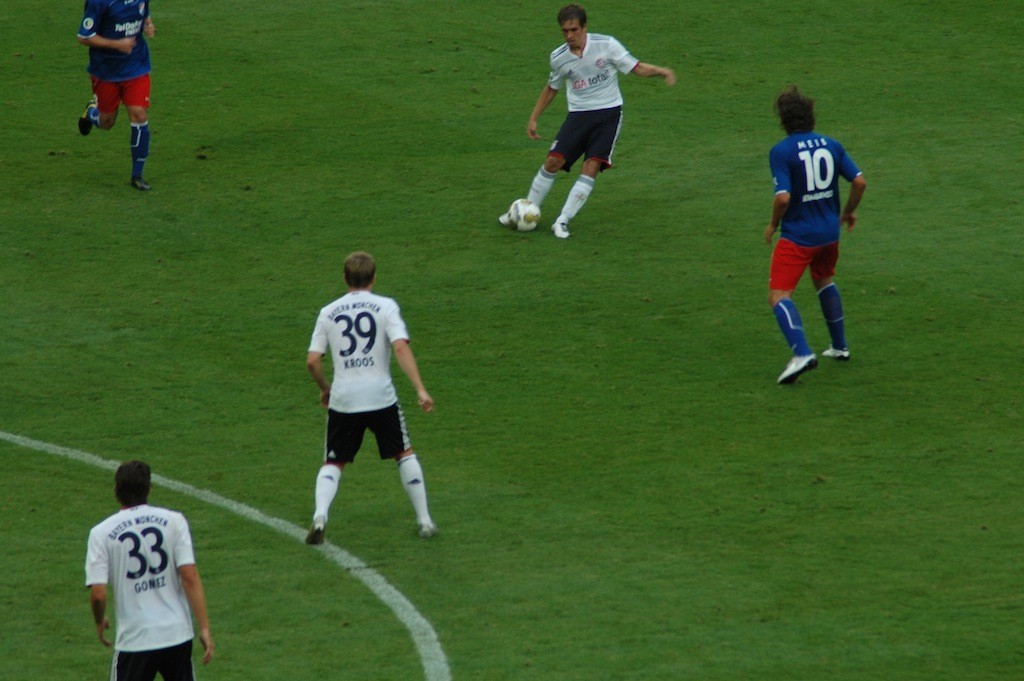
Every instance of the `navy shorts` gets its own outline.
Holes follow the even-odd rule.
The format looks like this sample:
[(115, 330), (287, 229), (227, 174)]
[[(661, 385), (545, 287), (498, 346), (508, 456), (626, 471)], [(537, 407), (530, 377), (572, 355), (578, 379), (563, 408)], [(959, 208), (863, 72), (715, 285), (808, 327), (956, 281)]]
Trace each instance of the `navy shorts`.
[(392, 459), (402, 452), (412, 449), (403, 413), (398, 403), (384, 409), (369, 412), (345, 413), (328, 410), (328, 414), (325, 445), (325, 463), (339, 462), (351, 464), (361, 446), (367, 428), (375, 435), (381, 459)]
[(115, 681), (154, 681), (158, 672), (165, 681), (194, 681), (195, 677), (192, 660), (192, 640), (178, 645), (158, 650), (131, 652), (121, 651), (116, 654), (114, 660), (114, 673), (110, 676)]
[(566, 160), (562, 170), (568, 172), (573, 164), (583, 155), (584, 160), (593, 159), (600, 161), (602, 171), (611, 166), (614, 149), (622, 123), (622, 106), (593, 111), (570, 112), (563, 123), (548, 154), (562, 157)]

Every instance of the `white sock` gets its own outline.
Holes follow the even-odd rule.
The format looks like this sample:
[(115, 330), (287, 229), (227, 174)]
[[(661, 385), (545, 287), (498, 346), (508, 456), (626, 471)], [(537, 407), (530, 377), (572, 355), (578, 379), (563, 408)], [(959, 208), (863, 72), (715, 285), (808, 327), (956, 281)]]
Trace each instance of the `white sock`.
[(533, 179), (527, 198), (531, 202), (540, 207), (550, 190), (556, 178), (556, 174), (548, 173), (542, 166)]
[(342, 469), (337, 466), (325, 464), (321, 468), (317, 476), (315, 486), (315, 503), (314, 520), (321, 517), (326, 524), (329, 510), (338, 490), (342, 475)]
[(568, 196), (557, 221), (563, 224), (567, 224), (578, 212), (586, 202), (594, 187), (595, 180), (585, 175), (581, 175), (574, 184)]
[(415, 511), (418, 524), (433, 524), (428, 509), (426, 492), (422, 468), (416, 455), (412, 455), (398, 459), (398, 467), (401, 480)]

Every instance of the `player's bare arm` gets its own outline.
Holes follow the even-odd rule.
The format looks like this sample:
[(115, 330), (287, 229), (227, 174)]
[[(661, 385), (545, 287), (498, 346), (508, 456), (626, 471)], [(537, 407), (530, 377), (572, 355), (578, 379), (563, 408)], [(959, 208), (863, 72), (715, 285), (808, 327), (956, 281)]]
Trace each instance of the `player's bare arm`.
[(208, 618), (205, 593), (202, 582), (195, 564), (179, 565), (178, 573), (190, 607), (198, 625), (200, 642), (204, 649), (203, 664), (208, 664), (214, 656), (214, 647)]
[(782, 218), (785, 214), (788, 208), (790, 201), (790, 193), (786, 192), (781, 192), (776, 194), (772, 204), (771, 218), (769, 223), (765, 230), (764, 240), (768, 245), (772, 245), (772, 239), (780, 224)]
[(537, 131), (538, 119), (558, 94), (558, 91), (546, 84), (540, 94), (528, 121), (527, 134), (531, 139), (539, 140), (541, 137)]
[(642, 62), (638, 62), (632, 71), (633, 74), (642, 77), (662, 77), (667, 85), (671, 86), (676, 84), (677, 80), (674, 71), (670, 69)]
[(83, 45), (90, 47), (115, 50), (124, 54), (130, 54), (135, 47), (136, 41), (136, 37), (129, 37), (118, 39), (112, 39), (97, 35), (94, 35), (88, 38), (77, 37), (78, 41)]
[(848, 232), (853, 230), (856, 222), (856, 217), (855, 212), (861, 200), (866, 189), (866, 180), (862, 174), (854, 178), (851, 182), (850, 191), (845, 205), (840, 218), (841, 223), (845, 224)]
[(323, 354), (315, 352), (308, 352), (306, 361), (307, 369), (319, 388), (321, 393), (321, 403), (324, 407), (328, 406), (330, 397), (330, 384), (326, 378), (322, 362)]
[(416, 390), (419, 404), (425, 412), (431, 412), (434, 407), (434, 400), (424, 387), (413, 352), (407, 340), (397, 340), (392, 345), (397, 362)]
[(95, 584), (90, 586), (90, 604), (96, 627), (98, 640), (106, 647), (109, 647), (113, 644), (105, 637), (105, 632), (110, 629), (110, 624), (109, 620), (105, 615), (107, 600), (107, 588), (105, 584)]

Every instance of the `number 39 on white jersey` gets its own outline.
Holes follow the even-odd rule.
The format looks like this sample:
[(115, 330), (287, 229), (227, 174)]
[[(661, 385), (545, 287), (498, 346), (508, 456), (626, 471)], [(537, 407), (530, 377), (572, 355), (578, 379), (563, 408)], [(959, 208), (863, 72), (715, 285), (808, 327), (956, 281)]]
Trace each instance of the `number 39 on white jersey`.
[(386, 408), (397, 402), (397, 394), (390, 374), (391, 345), (398, 340), (409, 340), (409, 335), (395, 300), (364, 290), (351, 292), (321, 309), (310, 342), (309, 351), (329, 355), (334, 366), (329, 408), (341, 413), (358, 413)]

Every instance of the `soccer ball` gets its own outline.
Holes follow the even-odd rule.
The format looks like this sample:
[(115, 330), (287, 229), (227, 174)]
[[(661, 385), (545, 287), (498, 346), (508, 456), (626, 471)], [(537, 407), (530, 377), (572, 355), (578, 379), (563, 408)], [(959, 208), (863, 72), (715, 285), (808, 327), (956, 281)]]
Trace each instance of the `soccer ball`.
[(511, 205), (508, 212), (509, 218), (509, 226), (514, 228), (519, 231), (526, 232), (534, 230), (537, 226), (541, 216), (540, 208), (525, 198), (521, 198), (514, 201)]

